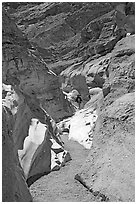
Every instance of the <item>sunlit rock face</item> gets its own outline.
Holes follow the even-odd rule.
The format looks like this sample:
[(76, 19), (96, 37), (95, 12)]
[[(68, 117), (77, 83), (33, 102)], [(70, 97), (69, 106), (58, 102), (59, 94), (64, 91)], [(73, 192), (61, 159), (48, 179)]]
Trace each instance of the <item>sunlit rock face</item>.
[[(100, 95), (96, 95), (95, 98), (91, 99), (85, 106), (86, 107), (80, 110), (77, 110), (73, 117), (66, 119), (62, 121), (58, 124), (59, 129), (65, 134), (67, 135), (69, 140), (72, 140), (77, 142), (83, 146), (84, 146), (85, 149), (90, 149), (92, 148), (93, 134), (96, 123), (98, 116), (98, 106), (97, 104), (99, 100)], [(101, 101), (103, 101), (103, 95), (101, 95)], [(97, 105), (93, 107), (93, 103)]]
[(13, 118), (10, 109), (3, 105), (2, 118), (2, 201), (5, 202), (31, 202), (32, 198), (30, 194), (25, 180), (24, 173), (20, 166), (18, 158), (16, 149), (13, 141), (12, 134), (13, 126), (12, 122)]
[(84, 109), (81, 111), (76, 113), (72, 118), (70, 121), (70, 127), (69, 134), (68, 136), (70, 140), (73, 140), (78, 142), (82, 145), (87, 149), (91, 149), (92, 145), (93, 134), (92, 133), (93, 129), (95, 125), (95, 123), (97, 119), (97, 115), (96, 111), (94, 111), (91, 107), (91, 109), (89, 108), (88, 110), (84, 110)]

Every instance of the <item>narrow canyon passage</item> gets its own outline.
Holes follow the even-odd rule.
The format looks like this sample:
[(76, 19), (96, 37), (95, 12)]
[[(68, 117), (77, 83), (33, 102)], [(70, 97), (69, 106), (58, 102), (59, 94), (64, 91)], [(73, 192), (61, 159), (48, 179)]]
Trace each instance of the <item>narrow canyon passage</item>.
[(64, 167), (63, 167), (58, 171), (54, 171), (49, 174), (42, 177), (30, 186), (30, 190), (33, 197), (33, 201), (36, 202), (91, 202), (96, 201), (94, 196), (81, 184), (76, 180), (74, 178), (75, 174), (79, 173), (78, 172), (85, 160), (88, 155), (89, 150), (85, 149), (83, 146), (76, 142), (70, 140), (69, 141), (67, 136), (63, 134), (62, 139), (65, 144), (65, 149), (68, 150), (71, 156), (72, 160), (66, 163)]

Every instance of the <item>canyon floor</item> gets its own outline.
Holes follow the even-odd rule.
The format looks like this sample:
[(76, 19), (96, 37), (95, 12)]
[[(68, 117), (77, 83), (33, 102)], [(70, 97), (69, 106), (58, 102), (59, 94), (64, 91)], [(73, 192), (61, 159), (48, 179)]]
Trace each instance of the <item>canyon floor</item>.
[(67, 135), (63, 135), (62, 138), (65, 144), (65, 149), (68, 150), (71, 156), (72, 160), (66, 163), (64, 167), (63, 167), (58, 171), (54, 171), (49, 174), (42, 177), (31, 185), (30, 189), (33, 199), (34, 202), (94, 202), (98, 200), (92, 194), (92, 193), (76, 180), (74, 178), (75, 176), (79, 171), (81, 167), (88, 155), (89, 151), (77, 142), (69, 140), (68, 139)]

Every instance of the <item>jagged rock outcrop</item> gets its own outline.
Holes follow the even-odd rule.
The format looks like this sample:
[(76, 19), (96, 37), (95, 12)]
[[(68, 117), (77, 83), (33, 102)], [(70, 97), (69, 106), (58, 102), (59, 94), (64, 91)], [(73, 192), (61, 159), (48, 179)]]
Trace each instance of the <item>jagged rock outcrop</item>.
[(19, 7), (12, 15), (17, 21), (19, 25), (22, 29), (27, 35), (30, 41), (33, 42), (46, 56), (44, 57), (50, 60), (52, 55), (52, 61), (59, 60), (61, 56), (65, 57), (69, 53), (70, 56), (74, 55), (74, 49), (76, 49), (81, 40), (81, 36), (80, 31), (92, 20), (112, 10), (113, 6), (109, 3), (85, 3), (77, 2), (73, 3), (69, 2), (55, 2), (47, 3), (48, 2), (34, 5), (30, 7), (29, 2), (26, 10), (26, 5), (20, 9)]
[(5, 202), (31, 202), (32, 198), (27, 186), (24, 175), (23, 171), (20, 166), (18, 158), (16, 149), (13, 141), (12, 134), (13, 126), (12, 122), (13, 118), (10, 109), (7, 108), (3, 106), (2, 115), (2, 201)]
[(127, 31), (132, 30), (132, 35), (135, 30), (134, 26), (135, 6), (133, 2), (124, 3), (120, 2), (72, 2), (50, 2), (40, 3), (36, 2), (25, 3), (21, 5), (17, 3), (12, 4), (8, 3), (6, 5), (7, 10), (9, 11), (19, 26), (27, 36), (31, 42), (38, 50), (46, 61), (49, 62), (49, 66), (58, 73), (64, 69), (68, 66), (75, 63), (75, 60), (72, 63), (72, 59), (78, 59), (76, 60), (81, 61), (81, 56), (83, 60), (96, 54), (104, 54), (111, 51), (118, 40), (125, 35), (123, 32), (125, 28)]
[(57, 76), (49, 70), (44, 62), (38, 55), (37, 50), (33, 49), (31, 45), (14, 23), (8, 16), (3, 9), (3, 80), (6, 84), (10, 84), (16, 86), (25, 94), (31, 96), (35, 95), (40, 100), (41, 104), (46, 111), (57, 121), (65, 117), (72, 115), (72, 110), (67, 100), (65, 100), (64, 96), (60, 89), (60, 84)]

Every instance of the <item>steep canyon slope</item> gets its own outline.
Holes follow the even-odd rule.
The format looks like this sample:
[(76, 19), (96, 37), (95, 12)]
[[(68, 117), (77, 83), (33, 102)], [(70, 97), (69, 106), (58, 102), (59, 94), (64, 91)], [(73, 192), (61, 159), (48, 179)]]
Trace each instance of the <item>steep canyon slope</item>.
[[(85, 109), (92, 103), (93, 107), (97, 109), (98, 117), (93, 133), (92, 147), (86, 160), (76, 174), (75, 178), (87, 188), (97, 199), (101, 198), (102, 201), (135, 201), (135, 185), (134, 156), (135, 158), (134, 145), (135, 128), (134, 120), (135, 98), (134, 100), (135, 84), (135, 26), (134, 22), (135, 14), (135, 7), (134, 3), (106, 2), (48, 2), (31, 3), (26, 2), (22, 3), (3, 3), (3, 83), (10, 84), (16, 89), (17, 93), (25, 98), (25, 105), (29, 106), (33, 118), (38, 118), (42, 123), (43, 119), (43, 108), (57, 123), (65, 118), (73, 115), (74, 109), (64, 96), (62, 90), (68, 92), (75, 88), (81, 93)], [(97, 103), (98, 96), (93, 97), (94, 92), (93, 88), (98, 88), (102, 91), (104, 98)], [(22, 133), (23, 137), (22, 141), (27, 135)], [(89, 102), (89, 94), (91, 98)]]

